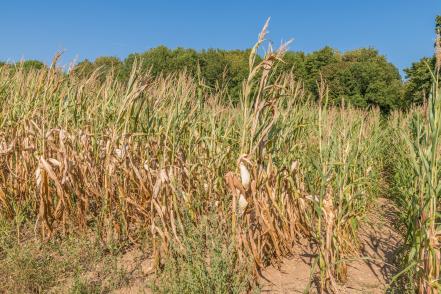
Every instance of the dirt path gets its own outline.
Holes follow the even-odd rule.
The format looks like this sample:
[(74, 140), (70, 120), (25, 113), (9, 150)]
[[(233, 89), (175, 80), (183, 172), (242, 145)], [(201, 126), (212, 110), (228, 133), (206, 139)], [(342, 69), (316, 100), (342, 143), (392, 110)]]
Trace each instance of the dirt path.
[[(360, 237), (361, 243), (360, 254), (361, 258), (350, 263), (348, 269), (348, 282), (338, 290), (341, 293), (385, 293), (393, 275), (396, 271), (394, 265), (394, 258), (400, 246), (401, 242), (400, 236), (394, 227), (396, 220), (396, 209), (391, 201), (383, 198), (377, 200), (377, 202), (375, 206), (368, 215), (366, 220), (360, 230)], [(315, 256), (312, 254), (312, 250), (306, 246), (299, 246), (298, 253), (290, 259), (285, 260), (280, 270), (273, 267), (268, 268), (263, 274), (266, 279), (261, 280), (263, 293), (306, 293), (311, 280), (311, 271)], [(317, 287), (312, 283), (309, 293), (317, 293)]]

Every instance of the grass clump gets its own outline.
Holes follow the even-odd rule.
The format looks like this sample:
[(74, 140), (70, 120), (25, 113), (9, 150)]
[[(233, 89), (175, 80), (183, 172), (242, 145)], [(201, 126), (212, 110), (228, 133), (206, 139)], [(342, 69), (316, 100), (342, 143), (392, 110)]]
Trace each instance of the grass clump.
[[(91, 293), (92, 290), (101, 293), (125, 286), (128, 282), (127, 272), (116, 263), (116, 259), (121, 255), (120, 251), (112, 252), (97, 241), (96, 237), (70, 236), (61, 240), (52, 240), (46, 243), (32, 237), (34, 233), (30, 230), (31, 226), (28, 222), (23, 224), (19, 233), (16, 226), (12, 226), (10, 221), (0, 218), (0, 292), (11, 293), (63, 293), (69, 288), (75, 293)], [(91, 279), (86, 277), (92, 275)]]
[(54, 266), (53, 259), (49, 256), (43, 254), (39, 254), (38, 249), (34, 246), (30, 245), (26, 245), (21, 248), (16, 247), (12, 249), (8, 250), (6, 257), (1, 261), (0, 278), (0, 288), (4, 291), (19, 293), (42, 293), (54, 286), (56, 282), (57, 272)]
[[(222, 226), (222, 220), (212, 214), (211, 216), (204, 217), (198, 225), (188, 224), (186, 234), (182, 241), (182, 246), (171, 243), (169, 247), (170, 251), (158, 273), (158, 276), (154, 283), (153, 290), (157, 293), (244, 293), (251, 289), (253, 284), (252, 279), (253, 273), (252, 260), (244, 260), (239, 263), (239, 257), (231, 241)], [(254, 284), (255, 291), (257, 289)]]

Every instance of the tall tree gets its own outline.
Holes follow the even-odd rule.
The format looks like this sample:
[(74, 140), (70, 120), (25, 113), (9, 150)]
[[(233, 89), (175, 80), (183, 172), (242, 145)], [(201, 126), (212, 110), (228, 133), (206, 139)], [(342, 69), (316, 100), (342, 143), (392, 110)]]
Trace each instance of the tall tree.
[[(415, 104), (419, 104), (423, 102), (427, 98), (430, 93), (432, 77), (431, 71), (435, 70), (435, 58), (432, 54), (432, 57), (422, 57), (419, 61), (415, 62), (408, 68), (404, 69), (406, 76), (405, 88), (404, 92), (405, 92), (404, 96), (408, 105)], [(435, 33), (438, 34), (441, 32), (441, 17), (439, 14), (435, 19)]]
[(432, 80), (432, 76), (431, 72), (435, 67), (435, 57), (425, 57), (416, 62), (412, 63), (411, 67), (404, 69), (406, 75), (405, 90), (405, 97), (407, 105), (416, 104), (420, 104), (427, 99), (430, 92)]
[(316, 95), (318, 95), (317, 82), (320, 78), (321, 71), (324, 67), (329, 65), (338, 63), (340, 60), (340, 54), (335, 50), (327, 46), (320, 50), (311, 53), (307, 55), (305, 62), (306, 80), (307, 87), (309, 91)]
[(349, 51), (341, 55), (340, 61), (326, 65), (322, 69), (322, 73), (324, 78), (328, 83), (330, 91), (330, 98), (332, 103), (339, 104), (344, 101), (353, 105), (362, 107), (371, 106), (379, 106), (383, 111), (387, 112), (401, 105), (402, 103), (401, 82), (401, 78), (396, 67), (387, 61), (385, 57), (379, 54), (377, 50), (370, 48), (364, 48), (356, 50)]
[(28, 71), (33, 69), (35, 70), (39, 70), (45, 68), (46, 68), (46, 66), (43, 62), (36, 60), (24, 60), (26, 61), (22, 61), (16, 64), (18, 66), (22, 66), (25, 71)]

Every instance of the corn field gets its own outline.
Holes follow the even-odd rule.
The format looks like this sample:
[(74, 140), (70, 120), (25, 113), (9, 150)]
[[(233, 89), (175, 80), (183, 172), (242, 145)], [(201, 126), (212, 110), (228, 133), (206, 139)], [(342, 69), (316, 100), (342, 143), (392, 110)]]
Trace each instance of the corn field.
[(152, 257), (152, 272), (159, 268), (172, 249), (185, 253), (189, 222), (197, 226), (207, 215), (215, 215), (224, 238), (237, 256), (236, 264), (248, 262), (252, 265), (252, 282), (269, 265), (279, 265), (290, 255), (300, 241), (307, 240), (316, 250), (316, 262), (321, 292), (338, 292), (338, 285), (347, 281), (349, 259), (360, 257), (358, 232), (364, 217), (378, 197), (391, 197), (400, 209), (405, 241), (395, 282), (401, 281), (411, 293), (438, 293), (440, 286), (440, 165), (441, 100), (437, 72), (435, 72), (431, 97), (423, 107), (383, 116), (378, 109), (362, 110), (346, 106), (336, 107), (327, 104), (328, 90), (325, 81), (318, 81), (319, 96), (317, 101), (306, 95), (302, 84), (292, 73), (274, 74), (287, 48), (288, 43), (275, 50), (268, 48), (260, 61), (257, 57), (266, 39), (267, 23), (250, 53), (248, 79), (243, 82), (242, 95), (238, 103), (229, 102), (228, 93), (221, 87), (214, 89), (204, 86), (204, 81), (191, 78), (184, 72), (154, 78), (149, 74), (141, 74), (135, 62), (128, 84), (122, 83), (111, 74), (103, 77), (99, 70), (86, 79), (57, 69), (57, 55), (49, 70), (0, 69), (0, 215), (11, 222), (24, 214), (30, 221), (35, 239), (44, 242), (74, 234), (97, 233), (102, 242), (127, 242), (148, 247)]

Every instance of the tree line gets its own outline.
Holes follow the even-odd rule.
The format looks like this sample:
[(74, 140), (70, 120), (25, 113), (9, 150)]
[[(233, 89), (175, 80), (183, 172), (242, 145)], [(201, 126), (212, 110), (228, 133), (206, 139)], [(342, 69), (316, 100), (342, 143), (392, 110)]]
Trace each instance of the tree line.
[[(402, 83), (398, 69), (376, 50), (372, 48), (365, 48), (341, 53), (329, 46), (309, 54), (291, 51), (286, 54), (283, 61), (277, 69), (277, 73), (291, 72), (298, 81), (304, 83), (306, 91), (314, 97), (318, 95), (317, 81), (321, 79), (325, 80), (329, 88), (329, 102), (337, 105), (343, 102), (361, 107), (378, 106), (386, 111), (403, 106)], [(249, 50), (228, 50), (212, 49), (199, 51), (183, 48), (171, 49), (160, 46), (139, 54), (132, 54), (122, 61), (115, 57), (100, 57), (93, 61), (85, 60), (81, 62), (73, 69), (77, 75), (88, 76), (99, 68), (104, 77), (110, 70), (120, 79), (127, 82), (134, 62), (137, 62), (141, 71), (150, 71), (153, 76), (172, 73), (184, 70), (189, 74), (202, 79), (205, 85), (212, 88), (226, 84), (233, 101), (240, 95), (242, 81), (248, 76), (248, 62)]]
[[(435, 67), (435, 56), (423, 58), (404, 70), (405, 76), (404, 81), (400, 75), (398, 69), (374, 48), (365, 48), (344, 52), (340, 52), (330, 47), (326, 47), (311, 53), (288, 51), (277, 70), (278, 73), (291, 72), (298, 82), (304, 83), (305, 91), (313, 97), (318, 97), (318, 90), (317, 81), (324, 80), (329, 88), (329, 103), (339, 105), (343, 103), (364, 108), (374, 106), (388, 112), (393, 109), (404, 108), (421, 103), (429, 95), (431, 80), (430, 70)], [(94, 72), (98, 72), (100, 78), (104, 80), (110, 72), (118, 79), (124, 82), (128, 81), (134, 64), (141, 72), (149, 72), (154, 76), (165, 75), (185, 70), (190, 75), (201, 80), (208, 88), (225, 87), (232, 101), (237, 100), (240, 94), (242, 82), (248, 75), (248, 64), (249, 50), (224, 50), (218, 49), (198, 50), (181, 48), (171, 49), (164, 46), (160, 46), (141, 53), (131, 54), (123, 60), (116, 57), (98, 57), (94, 61), (84, 60), (80, 62), (72, 69), (71, 73), (79, 77), (88, 77)], [(35, 60), (29, 60), (20, 63), (25, 70), (32, 68), (40, 69), (46, 67), (42, 62)], [(435, 28), (437, 32), (441, 27), (441, 17), (437, 16)]]

